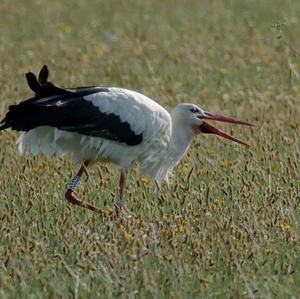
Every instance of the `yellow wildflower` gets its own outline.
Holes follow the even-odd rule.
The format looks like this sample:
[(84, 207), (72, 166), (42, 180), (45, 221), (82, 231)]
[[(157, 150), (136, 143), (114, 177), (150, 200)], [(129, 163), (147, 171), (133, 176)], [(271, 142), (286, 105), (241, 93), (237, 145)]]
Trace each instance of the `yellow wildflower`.
[(290, 230), (291, 228), (292, 227), (288, 224), (285, 223), (281, 224), (280, 223), (280, 228), (283, 230)]
[(272, 253), (272, 249), (268, 248), (265, 248), (264, 251), (265, 254), (270, 255), (268, 254)]
[(90, 56), (88, 54), (84, 53), (81, 55), (81, 58), (82, 62), (89, 62), (90, 60)]
[(215, 198), (217, 199), (214, 199), (213, 204), (217, 206), (219, 206), (221, 204), (221, 200), (219, 198)]
[(63, 29), (65, 33), (70, 33), (72, 31), (72, 27), (69, 25), (64, 25)]
[(220, 68), (219, 70), (219, 74), (223, 76), (227, 74), (228, 73), (227, 69), (223, 68)]
[(223, 159), (220, 164), (222, 164), (220, 165), (224, 168), (227, 168), (228, 166), (228, 161), (229, 160)]
[(150, 184), (150, 180), (146, 177), (142, 176), (140, 179), (140, 182), (144, 185), (146, 186)]

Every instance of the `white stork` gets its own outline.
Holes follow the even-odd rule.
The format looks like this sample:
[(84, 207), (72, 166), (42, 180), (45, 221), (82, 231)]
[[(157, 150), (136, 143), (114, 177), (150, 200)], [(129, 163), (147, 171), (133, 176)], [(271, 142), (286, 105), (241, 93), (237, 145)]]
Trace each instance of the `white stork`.
[(121, 169), (116, 207), (118, 215), (122, 210), (125, 179), (126, 171), (136, 163), (139, 164), (141, 173), (148, 176), (159, 185), (163, 180), (168, 182), (172, 170), (187, 150), (193, 138), (197, 135), (203, 133), (212, 133), (239, 143), (249, 146), (248, 144), (225, 133), (208, 124), (205, 120), (212, 120), (252, 126), (252, 124), (234, 118), (228, 117), (205, 111), (193, 104), (183, 103), (176, 106), (170, 113), (153, 100), (137, 92), (121, 88), (111, 87), (110, 88), (93, 86), (62, 89), (48, 81), (48, 70), (45, 65), (40, 72), (38, 81), (34, 73), (27, 73), (26, 78), (31, 89), (35, 92), (35, 96), (16, 105), (9, 106), (9, 110), (1, 123), (0, 130), (10, 128), (14, 130), (23, 132), (17, 140), (18, 147), (21, 155), (26, 147), (34, 154), (42, 153), (47, 155), (56, 156), (70, 155), (76, 162), (82, 163), (80, 170), (73, 178), (69, 184), (65, 196), (68, 201), (94, 211), (100, 210), (92, 205), (78, 199), (74, 192), (76, 186), (85, 168), (91, 163), (98, 161), (112, 162), (120, 165)]

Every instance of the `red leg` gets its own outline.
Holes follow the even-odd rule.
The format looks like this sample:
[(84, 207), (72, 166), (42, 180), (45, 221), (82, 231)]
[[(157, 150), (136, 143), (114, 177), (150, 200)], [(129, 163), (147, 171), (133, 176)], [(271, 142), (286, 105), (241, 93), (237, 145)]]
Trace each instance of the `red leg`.
[(119, 179), (118, 194), (118, 198), (116, 202), (115, 203), (116, 212), (118, 216), (121, 216), (123, 214), (124, 206), (123, 198), (125, 182), (125, 174), (122, 169), (120, 175)]
[(125, 175), (122, 169), (121, 171), (119, 181), (119, 199), (122, 200), (123, 200), (124, 189), (125, 183)]
[(65, 194), (65, 198), (71, 203), (88, 209), (93, 211), (100, 212), (101, 212), (101, 210), (93, 205), (82, 201), (78, 199), (79, 198), (75, 195), (74, 190), (79, 180), (89, 163), (89, 161), (85, 161), (78, 172), (76, 176), (74, 176), (70, 183), (69, 183), (67, 191)]

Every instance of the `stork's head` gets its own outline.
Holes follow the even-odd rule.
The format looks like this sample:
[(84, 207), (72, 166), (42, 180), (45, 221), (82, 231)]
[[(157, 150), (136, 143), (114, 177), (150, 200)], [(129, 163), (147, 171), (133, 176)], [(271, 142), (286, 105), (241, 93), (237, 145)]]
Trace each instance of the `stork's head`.
[(203, 120), (211, 120), (245, 125), (254, 126), (254, 125), (248, 122), (242, 121), (235, 118), (225, 116), (202, 110), (201, 108), (193, 104), (187, 103), (183, 103), (178, 105), (172, 110), (171, 114), (172, 120), (177, 126), (179, 125), (186, 130), (188, 134), (194, 135), (201, 134), (215, 134), (226, 139), (232, 140), (232, 141), (243, 144), (250, 147), (250, 145), (238, 139), (231, 136), (207, 123), (207, 122)]

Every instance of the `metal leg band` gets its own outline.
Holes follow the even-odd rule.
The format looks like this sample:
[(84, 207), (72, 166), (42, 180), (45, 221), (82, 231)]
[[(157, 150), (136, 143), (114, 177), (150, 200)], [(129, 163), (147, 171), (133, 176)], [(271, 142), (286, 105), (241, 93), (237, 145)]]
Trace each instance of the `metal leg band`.
[(72, 178), (72, 179), (68, 185), (67, 189), (68, 188), (70, 190), (74, 191), (74, 190), (78, 183), (80, 179), (80, 176), (76, 175)]

